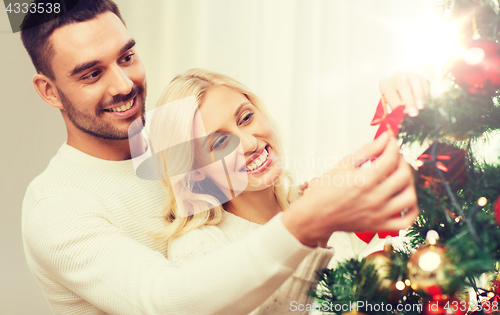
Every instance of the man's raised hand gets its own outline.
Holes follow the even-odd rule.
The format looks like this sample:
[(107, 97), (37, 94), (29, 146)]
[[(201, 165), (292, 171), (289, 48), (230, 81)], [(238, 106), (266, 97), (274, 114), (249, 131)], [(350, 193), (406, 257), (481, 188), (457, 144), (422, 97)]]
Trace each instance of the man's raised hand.
[[(345, 157), (335, 168), (318, 178), (313, 179), (309, 184), (303, 195), (285, 211), (282, 218), (283, 222), (290, 232), (296, 236), (304, 245), (315, 246), (323, 241), (336, 231), (354, 232), (359, 231), (397, 230), (406, 228), (411, 225), (419, 212), (410, 166), (406, 164), (400, 155), (396, 140), (385, 133), (378, 138), (352, 155)], [(374, 160), (369, 164), (362, 166), (369, 160)], [(404, 211), (405, 215), (401, 216)]]

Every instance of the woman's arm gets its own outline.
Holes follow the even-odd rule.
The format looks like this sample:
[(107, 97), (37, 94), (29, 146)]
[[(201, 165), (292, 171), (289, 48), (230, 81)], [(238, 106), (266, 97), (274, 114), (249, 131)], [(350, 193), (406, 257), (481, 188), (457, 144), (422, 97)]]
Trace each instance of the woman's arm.
[[(312, 298), (306, 294), (308, 290), (312, 289), (315, 285), (317, 281), (316, 271), (326, 267), (333, 255), (333, 249), (318, 248), (308, 254), (296, 270), (293, 275), (288, 278), (275, 293), (269, 297), (266, 301), (252, 312), (251, 315), (276, 314), (283, 314), (298, 310), (298, 305), (304, 305), (312, 302)], [(218, 226), (205, 226), (189, 232), (169, 242), (168, 255), (168, 259), (180, 266), (184, 265), (190, 261), (217, 251), (231, 243), (229, 238)], [(255, 257), (256, 260), (261, 260), (263, 257)]]

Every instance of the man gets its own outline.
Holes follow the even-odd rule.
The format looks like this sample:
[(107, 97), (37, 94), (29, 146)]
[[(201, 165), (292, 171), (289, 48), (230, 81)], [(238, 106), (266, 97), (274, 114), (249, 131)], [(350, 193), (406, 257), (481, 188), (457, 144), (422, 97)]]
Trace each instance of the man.
[[(28, 264), (48, 299), (55, 314), (247, 314), (275, 291), (314, 247), (328, 239), (334, 231), (397, 230), (409, 226), (418, 214), (414, 189), (409, 168), (400, 157), (395, 140), (385, 134), (348, 158), (358, 161), (378, 156), (378, 168), (366, 169), (350, 163), (326, 174), (325, 178), (364, 176), (364, 186), (336, 186), (326, 180), (310, 187), (306, 193), (285, 212), (275, 217), (261, 229), (239, 242), (178, 268), (166, 259), (166, 244), (156, 244), (147, 232), (161, 230), (163, 223), (157, 218), (166, 194), (157, 181), (142, 180), (135, 175), (130, 150), (145, 152), (148, 148), (139, 128), (129, 136), (128, 131), (132, 121), (144, 114), (146, 91), (145, 71), (116, 5), (108, 0), (81, 0), (71, 11), (61, 12), (58, 16), (36, 13), (27, 15), (23, 23), (21, 37), (38, 73), (33, 78), (34, 88), (46, 103), (60, 110), (67, 128), (67, 143), (62, 146), (45, 171), (30, 184), (23, 203), (23, 240)], [(399, 74), (382, 82), (381, 87), (392, 107), (406, 101), (409, 112), (416, 110), (415, 100), (425, 96), (425, 85), (420, 78)], [(404, 209), (408, 211), (403, 217), (398, 214)]]

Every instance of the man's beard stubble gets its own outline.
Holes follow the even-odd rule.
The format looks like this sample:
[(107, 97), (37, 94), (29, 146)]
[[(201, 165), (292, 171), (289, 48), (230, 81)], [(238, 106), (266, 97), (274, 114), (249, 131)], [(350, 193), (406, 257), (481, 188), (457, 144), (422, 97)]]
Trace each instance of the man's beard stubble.
[[(145, 111), (146, 85), (143, 87), (135, 84), (131, 92), (126, 95), (116, 95), (110, 102), (104, 103), (99, 103), (95, 111), (95, 115), (93, 116), (78, 110), (73, 103), (61, 90), (57, 89), (60, 98), (65, 112), (72, 123), (80, 130), (88, 134), (102, 139), (111, 140), (126, 140), (140, 132), (144, 126), (145, 122)], [(138, 98), (137, 100), (139, 108), (138, 109), (143, 124), (139, 126), (135, 121), (135, 119), (129, 123), (135, 127), (130, 130), (123, 131), (107, 122), (103, 122), (101, 118), (104, 114), (103, 109), (118, 103), (130, 101), (132, 99), (137, 96), (141, 96), (142, 102)]]

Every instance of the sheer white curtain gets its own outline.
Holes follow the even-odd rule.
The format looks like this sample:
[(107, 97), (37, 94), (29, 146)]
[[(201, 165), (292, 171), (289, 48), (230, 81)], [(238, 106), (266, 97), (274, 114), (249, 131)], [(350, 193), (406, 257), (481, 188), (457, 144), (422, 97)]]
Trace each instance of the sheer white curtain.
[(405, 27), (415, 21), (421, 20), (430, 1), (378, 0), (189, 0), (145, 1), (118, 0), (119, 5), (130, 32), (137, 40), (140, 54), (146, 66), (148, 77), (148, 109), (152, 109), (161, 91), (175, 75), (194, 67), (200, 67), (230, 75), (248, 86), (262, 98), (280, 127), (285, 139), (289, 166), (300, 181), (324, 171), (336, 157), (341, 157), (355, 150), (372, 139), (377, 128), (368, 126), (379, 98), (378, 81), (399, 69), (405, 70), (412, 62), (415, 47)]

